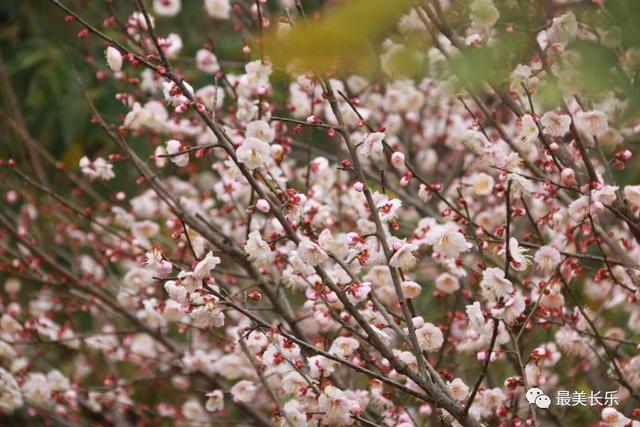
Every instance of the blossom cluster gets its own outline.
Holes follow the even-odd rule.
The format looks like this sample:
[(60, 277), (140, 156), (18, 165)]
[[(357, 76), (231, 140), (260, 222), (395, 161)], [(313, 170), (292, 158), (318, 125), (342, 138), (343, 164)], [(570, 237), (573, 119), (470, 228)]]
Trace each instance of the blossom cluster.
[[(571, 68), (580, 58), (572, 43), (582, 40), (615, 43), (622, 72), (636, 74), (639, 49), (624, 46), (600, 29), (580, 22), (571, 7), (552, 7), (555, 14), (541, 28), (522, 30), (537, 48), (514, 63), (504, 88), (485, 81), (482, 92), (465, 86), (461, 76), (446, 67), (448, 60), (496, 42), (511, 33), (496, 0), (472, 0), (464, 9), (463, 25), (451, 31), (445, 19), (461, 15), (454, 1), (425, 2), (404, 14), (383, 46), (375, 76), (278, 69), (260, 49), (260, 37), (241, 46), (242, 65), (222, 57), (202, 31), (202, 45), (192, 50), (178, 33), (165, 33), (164, 26), (191, 7), (235, 37), (252, 29), (292, 32), (303, 19), (303, 1), (139, 1), (121, 17), (106, 15), (102, 28), (60, 2), (70, 29), (75, 25), (95, 52), (87, 64), (98, 67), (95, 85), (109, 85), (120, 104), (121, 118), (107, 117), (95, 108), (92, 122), (104, 130), (105, 144), (98, 155), (81, 157), (76, 169), (52, 168), (56, 180), (40, 181), (19, 162), (3, 159), (4, 201), (0, 213), (0, 265), (5, 284), (0, 298), (0, 415), (17, 419), (60, 420), (73, 425), (147, 425), (157, 419), (183, 426), (221, 425), (239, 420), (246, 425), (311, 426), (383, 425), (387, 426), (452, 425), (574, 425), (594, 419), (607, 426), (640, 425), (640, 340), (640, 218), (640, 185), (622, 184), (618, 170), (631, 164), (640, 126), (626, 114), (634, 106), (617, 87), (596, 97), (583, 96)], [(579, 387), (618, 391), (620, 406), (545, 410), (526, 403), (525, 391), (536, 386), (548, 393)], [(406, 39), (417, 35), (433, 42), (420, 53), (430, 61), (427, 74), (418, 78), (393, 74), (391, 61)], [(549, 78), (562, 90), (561, 103), (548, 109), (544, 89)], [(66, 192), (53, 182), (72, 182), (76, 190)], [(594, 13), (606, 14), (606, 9), (595, 4)]]

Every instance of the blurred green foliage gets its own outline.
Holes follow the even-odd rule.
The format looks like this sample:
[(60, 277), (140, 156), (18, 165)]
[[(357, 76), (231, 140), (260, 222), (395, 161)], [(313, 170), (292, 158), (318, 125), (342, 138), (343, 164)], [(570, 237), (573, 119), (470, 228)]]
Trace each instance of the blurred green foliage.
[(337, 69), (355, 70), (366, 76), (376, 69), (377, 58), (371, 55), (372, 47), (378, 45), (396, 25), (399, 18), (409, 10), (416, 2), (415, 0), (354, 0), (328, 10), (321, 19), (309, 21), (299, 19), (289, 32), (272, 31), (265, 39), (265, 52), (277, 67), (284, 69), (292, 66), (301, 72), (312, 71), (324, 73)]
[[(28, 1), (10, 0), (0, 3), (0, 40), (1, 52), (25, 123), (32, 137), (57, 158), (76, 161), (83, 152), (95, 150), (103, 136), (96, 127), (90, 124), (90, 113), (73, 71), (74, 66), (83, 80), (92, 80), (95, 70), (80, 65), (88, 52), (82, 43), (82, 49), (74, 49), (76, 31), (65, 23), (62, 14), (45, 1), (32, 2)], [(97, 104), (109, 114), (116, 114), (116, 102), (103, 88), (94, 86), (90, 91)], [(0, 145), (0, 154), (16, 156), (19, 144), (6, 143), (21, 140), (3, 121), (2, 137), (5, 143)], [(11, 118), (16, 111), (5, 111)], [(1, 97), (6, 101), (6, 94)]]
[[(65, 23), (63, 12), (47, 1), (6, 0), (0, 3), (0, 51), (11, 81), (11, 85), (18, 101), (20, 112), (32, 137), (56, 158), (64, 161), (69, 167), (76, 168), (78, 160), (82, 155), (95, 156), (109, 145), (102, 130), (90, 122), (90, 109), (75, 75), (76, 71), (84, 83), (93, 101), (104, 116), (112, 122), (117, 123), (126, 112), (123, 105), (115, 99), (114, 95), (125, 88), (111, 79), (97, 81), (96, 72), (107, 69), (102, 56), (105, 44), (95, 38), (80, 39), (75, 36), (81, 27), (75, 23)], [(219, 57), (232, 60), (230, 70), (241, 69), (243, 58), (239, 56), (242, 38), (234, 33), (230, 24), (213, 23), (207, 20), (201, 8), (185, 7), (182, 13), (171, 19), (156, 18), (159, 34), (179, 33), (185, 45), (180, 56), (185, 58), (185, 69), (191, 68), (195, 51), (209, 40), (221, 40), (214, 45)], [(65, 4), (81, 13), (83, 17), (98, 28), (103, 28), (102, 21), (112, 13), (103, 1), (66, 0)], [(23, 148), (22, 141), (5, 120), (0, 120), (0, 156), (19, 158)], [(117, 1), (113, 3), (113, 12), (121, 21), (125, 21), (133, 6), (133, 2)], [(0, 93), (0, 116), (13, 118), (16, 113), (7, 102), (7, 94)], [(121, 39), (119, 28), (106, 31)], [(197, 83), (207, 84), (212, 82), (202, 81)]]
[[(22, 114), (32, 135), (57, 158), (72, 166), (82, 154), (92, 155), (101, 152), (105, 137), (98, 128), (90, 124), (89, 109), (74, 76), (74, 67), (85, 82), (95, 103), (108, 119), (115, 121), (127, 111), (112, 96), (122, 88), (112, 80), (96, 81), (95, 72), (106, 67), (101, 56), (104, 45), (93, 38), (82, 40), (75, 37), (80, 26), (64, 23), (64, 14), (47, 1), (6, 0), (0, 4), (0, 47)], [(423, 76), (427, 65), (424, 53), (434, 44), (427, 32), (405, 37), (394, 32), (398, 19), (417, 3), (413, 1), (357, 0), (323, 3), (314, 0), (304, 2), (307, 18), (297, 20), (288, 35), (277, 34), (275, 21), (264, 38), (265, 52), (274, 62), (277, 70), (282, 71), (293, 64), (295, 68), (341, 74), (353, 72), (372, 77), (379, 72), (380, 47), (385, 37), (408, 47), (395, 54), (390, 62), (394, 75)], [(636, 77), (621, 65), (621, 54), (627, 49), (640, 46), (640, 31), (635, 21), (640, 14), (640, 2), (633, 0), (608, 0), (603, 9), (587, 4), (572, 8), (582, 25), (600, 29), (601, 41), (574, 41), (569, 48), (580, 54), (578, 62), (569, 66), (585, 95), (595, 98), (615, 88), (629, 99), (633, 118), (640, 103), (640, 92)], [(463, 88), (481, 92), (487, 82), (498, 88), (508, 87), (508, 76), (515, 66), (536, 54), (535, 37), (538, 30), (548, 24), (550, 1), (495, 0), (501, 16), (495, 27), (497, 42), (481, 47), (463, 47), (463, 54), (452, 55), (442, 71), (448, 76), (456, 76)], [(200, 7), (185, 7), (173, 18), (156, 18), (158, 34), (180, 33), (184, 46), (177, 64), (187, 70), (186, 76), (196, 87), (211, 83), (206, 76), (190, 71), (195, 51), (206, 43), (212, 43), (227, 72), (239, 72), (246, 58), (240, 52), (246, 36), (235, 31), (231, 23), (209, 20)], [(67, 4), (101, 29), (103, 20), (113, 12), (122, 22), (133, 9), (130, 1), (114, 1), (111, 12), (103, 1), (67, 0)], [(469, 23), (469, 0), (465, 0), (444, 12), (443, 21), (453, 33)], [(16, 156), (20, 145), (7, 143), (16, 140), (16, 134), (3, 121), (0, 154)], [(560, 87), (554, 79), (546, 79), (541, 96), (549, 108), (559, 101)], [(258, 32), (246, 15), (242, 20), (248, 32)], [(284, 89), (284, 80), (276, 73), (275, 87)], [(277, 102), (285, 102), (283, 91), (276, 90)], [(106, 30), (116, 36), (120, 30)], [(277, 7), (271, 2), (263, 7)]]

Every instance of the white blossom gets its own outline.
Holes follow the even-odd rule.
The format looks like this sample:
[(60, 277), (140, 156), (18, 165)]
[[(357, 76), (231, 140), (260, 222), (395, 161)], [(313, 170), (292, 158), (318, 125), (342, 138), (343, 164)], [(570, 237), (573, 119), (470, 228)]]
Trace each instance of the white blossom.
[(196, 65), (199, 70), (204, 72), (208, 74), (214, 74), (220, 71), (220, 66), (217, 58), (214, 53), (207, 49), (199, 49), (196, 53)]
[(493, 267), (494, 268), (488, 268), (483, 271), (480, 287), (482, 295), (486, 300), (493, 302), (499, 301), (501, 299), (506, 297), (513, 292), (513, 287), (511, 282), (505, 278), (505, 274), (502, 269)]
[(90, 160), (85, 156), (80, 159), (79, 166), (83, 174), (87, 175), (91, 180), (97, 179), (106, 181), (114, 178), (115, 174), (113, 171), (113, 165), (100, 157), (97, 158), (93, 161)]
[(566, 135), (569, 131), (570, 126), (571, 122), (571, 117), (564, 114), (559, 114), (551, 111), (544, 114), (541, 119), (540, 122), (543, 127), (544, 132), (549, 135), (555, 137), (562, 137)]
[(298, 254), (303, 261), (309, 265), (313, 267), (320, 265), (328, 259), (327, 253), (317, 244), (313, 242), (307, 238), (303, 238), (298, 246)]
[(123, 62), (123, 57), (119, 50), (109, 45), (105, 52), (107, 63), (110, 69), (114, 72), (120, 72), (122, 68)]
[(255, 385), (251, 381), (243, 380), (236, 383), (231, 388), (231, 393), (234, 402), (240, 402), (247, 403), (252, 401), (256, 393), (257, 389)]
[(154, 0), (153, 5), (154, 11), (160, 16), (164, 16), (171, 17), (176, 15), (180, 12), (181, 8), (181, 0)]
[(542, 272), (546, 274), (550, 273), (560, 264), (561, 260), (561, 254), (555, 247), (548, 245), (545, 246), (543, 246), (537, 250), (534, 256), (534, 261), (538, 269)]
[(459, 226), (455, 223), (449, 222), (442, 225), (437, 225), (428, 232), (425, 239), (425, 243), (432, 245), (434, 251), (450, 258), (456, 258), (462, 253), (467, 251), (473, 246), (471, 243), (467, 242), (464, 236), (460, 231)]
[(385, 137), (385, 134), (381, 132), (373, 132), (365, 136), (362, 142), (358, 144), (357, 148), (357, 152), (359, 156), (367, 157), (374, 156), (379, 157), (382, 155), (384, 147), (383, 146), (383, 141)]
[(207, 400), (205, 406), (206, 410), (210, 412), (221, 412), (224, 408), (224, 396), (222, 390), (215, 390), (206, 394)]
[(258, 266), (264, 266), (269, 264), (272, 259), (272, 252), (267, 242), (264, 241), (258, 231), (252, 231), (249, 235), (246, 243), (244, 247), (245, 252), (248, 256), (249, 260), (256, 264)]
[(520, 125), (520, 129), (519, 140), (522, 144), (529, 145), (534, 143), (538, 137), (539, 131), (536, 123), (534, 118), (529, 114), (525, 114), (521, 119)]
[(223, 20), (229, 19), (231, 10), (230, 0), (204, 0), (204, 7), (206, 12), (210, 17)]
[(575, 116), (576, 127), (581, 131), (592, 136), (596, 136), (605, 132), (608, 128), (608, 123), (606, 114), (601, 111), (593, 110), (595, 111), (582, 112), (584, 111), (578, 112)]
[(7, 415), (11, 414), (23, 406), (23, 400), (21, 391), (13, 375), (4, 369), (0, 367), (0, 413)]
[(248, 169), (252, 170), (267, 164), (271, 155), (271, 150), (269, 144), (259, 139), (251, 137), (247, 137), (237, 149), (236, 152), (238, 161), (244, 164)]
[(439, 328), (434, 325), (430, 323), (426, 323), (415, 331), (420, 348), (424, 351), (430, 352), (438, 350), (442, 346), (444, 339), (442, 332)]

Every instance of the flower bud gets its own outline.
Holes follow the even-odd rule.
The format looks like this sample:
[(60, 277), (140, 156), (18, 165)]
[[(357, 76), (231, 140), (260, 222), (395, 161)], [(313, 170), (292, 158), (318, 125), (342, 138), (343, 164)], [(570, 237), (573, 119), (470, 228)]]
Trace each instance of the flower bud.
[(573, 184), (575, 180), (575, 173), (571, 168), (566, 168), (562, 170), (561, 174), (562, 180), (564, 184), (569, 186)]
[(121, 53), (115, 47), (109, 46), (105, 52), (107, 63), (110, 68), (113, 72), (117, 72), (121, 71), (123, 63), (123, 58)]
[(270, 206), (267, 200), (263, 199), (259, 199), (256, 203), (256, 207), (260, 212), (264, 213), (268, 213), (270, 209)]
[(405, 155), (401, 152), (396, 151), (392, 154), (391, 158), (391, 162), (393, 166), (399, 169), (403, 168), (404, 167), (405, 159)]
[(424, 325), (424, 321), (423, 317), (419, 316), (412, 318), (412, 323), (414, 327), (414, 328), (418, 329), (422, 327)]
[(420, 295), (421, 291), (421, 287), (417, 282), (413, 281), (405, 281), (401, 283), (401, 287), (405, 298), (412, 299)]

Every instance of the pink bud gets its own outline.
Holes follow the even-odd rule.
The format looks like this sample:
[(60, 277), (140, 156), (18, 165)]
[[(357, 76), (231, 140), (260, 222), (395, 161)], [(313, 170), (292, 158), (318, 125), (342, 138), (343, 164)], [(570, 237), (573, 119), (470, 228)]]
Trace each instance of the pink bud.
[(354, 414), (358, 414), (362, 412), (362, 409), (358, 403), (355, 403), (351, 406), (350, 411), (350, 412)]
[(413, 179), (413, 174), (410, 172), (406, 172), (402, 177), (400, 181), (400, 185), (403, 187), (404, 187), (408, 186), (411, 181), (412, 177)]
[(397, 241), (393, 244), (393, 249), (396, 251), (400, 250), (402, 247), (402, 243)]
[(555, 143), (550, 144), (549, 147), (550, 151), (552, 151), (553, 152), (558, 150), (559, 149), (559, 145), (558, 144), (554, 142)]
[(433, 408), (428, 404), (424, 404), (420, 406), (419, 411), (420, 415), (426, 417), (427, 417), (431, 416), (433, 412)]
[(415, 329), (416, 328), (420, 328), (424, 325), (424, 321), (423, 317), (419, 316), (412, 318), (412, 323)]
[(561, 176), (564, 184), (569, 186), (572, 185), (575, 179), (575, 173), (572, 169), (568, 168), (562, 169)]
[(632, 153), (630, 150), (626, 149), (624, 150), (619, 152), (615, 154), (616, 157), (621, 160), (628, 160), (632, 157)]
[(18, 193), (12, 190), (11, 190), (7, 192), (6, 197), (7, 202), (11, 204), (15, 203), (18, 199)]
[(359, 181), (353, 184), (354, 191), (355, 190), (359, 192), (362, 192), (364, 187), (363, 183)]
[(270, 209), (270, 206), (267, 200), (263, 199), (259, 199), (256, 203), (256, 207), (259, 211), (264, 213), (268, 213)]
[(391, 162), (393, 166), (399, 169), (404, 167), (405, 159), (405, 155), (401, 152), (394, 152), (391, 157)]

